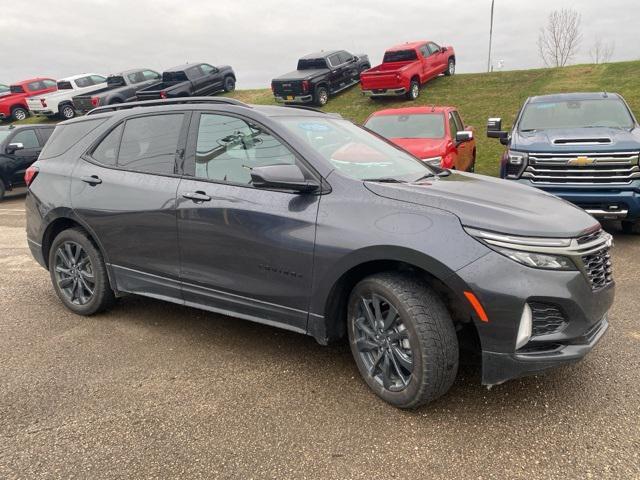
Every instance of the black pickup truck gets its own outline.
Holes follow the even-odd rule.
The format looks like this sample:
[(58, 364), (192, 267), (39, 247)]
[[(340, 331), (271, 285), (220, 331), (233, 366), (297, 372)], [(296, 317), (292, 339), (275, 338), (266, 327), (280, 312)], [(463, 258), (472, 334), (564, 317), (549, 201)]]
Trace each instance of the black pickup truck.
[(222, 91), (229, 92), (235, 89), (236, 77), (231, 66), (219, 66), (215, 67), (205, 63), (193, 63), (174, 67), (162, 73), (162, 81), (136, 91), (137, 100), (147, 100), (195, 96), (206, 96)]
[(272, 90), (276, 101), (283, 103), (314, 103), (320, 107), (327, 103), (329, 96), (358, 83), (360, 79), (360, 73), (370, 68), (370, 62), (368, 56), (364, 54), (354, 55), (342, 50), (309, 54), (299, 59), (297, 69), (272, 80)]
[(156, 71), (149, 69), (136, 69), (121, 72), (114, 75), (110, 75), (107, 79), (107, 87), (80, 95), (73, 97), (73, 103), (76, 111), (84, 113), (99, 106), (109, 105), (136, 100), (136, 91), (158, 83), (162, 76)]

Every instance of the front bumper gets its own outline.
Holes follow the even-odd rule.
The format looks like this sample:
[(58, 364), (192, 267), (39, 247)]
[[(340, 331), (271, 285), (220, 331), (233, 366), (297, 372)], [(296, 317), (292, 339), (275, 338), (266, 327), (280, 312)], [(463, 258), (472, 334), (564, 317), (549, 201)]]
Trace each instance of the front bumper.
[(284, 96), (275, 95), (275, 100), (280, 103), (291, 103), (302, 104), (309, 103), (313, 101), (313, 97), (310, 93), (306, 95)]
[(362, 94), (366, 97), (373, 97), (394, 96), (399, 96), (403, 95), (407, 92), (407, 88), (401, 87), (400, 88), (378, 89), (362, 90)]
[[(555, 271), (536, 269), (524, 266), (496, 252), (491, 252), (456, 272), (455, 276), (461, 283), (457, 286), (452, 278), (448, 283), (457, 291), (471, 290), (475, 294), (486, 311), (488, 318), (486, 323), (474, 317), (474, 322), (482, 350), (482, 383), (488, 385), (498, 384), (525, 375), (534, 374), (550, 368), (577, 361), (586, 355), (604, 334), (608, 326), (607, 313), (613, 303), (616, 285), (612, 283), (595, 291), (582, 271)], [(564, 319), (561, 327), (538, 333), (534, 330), (527, 344), (516, 351), (516, 339), (521, 317), (525, 303), (553, 306), (561, 313)]]

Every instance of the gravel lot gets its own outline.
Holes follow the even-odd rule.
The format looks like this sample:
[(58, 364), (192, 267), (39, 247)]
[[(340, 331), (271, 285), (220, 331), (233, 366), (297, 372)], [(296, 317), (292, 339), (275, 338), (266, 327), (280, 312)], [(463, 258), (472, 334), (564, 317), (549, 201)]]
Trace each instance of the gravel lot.
[(346, 345), (321, 347), (310, 338), (206, 312), (136, 297), (123, 298), (111, 312), (91, 318), (77, 317), (63, 308), (50, 286), (48, 273), (31, 259), (24, 235), (24, 196), (17, 195), (0, 204), (0, 478), (298, 478), (400, 478), (528, 478), (640, 478), (640, 237), (625, 236), (614, 229), (617, 298), (610, 317), (611, 329), (596, 349), (581, 363), (542, 376), (516, 380), (489, 390), (480, 386), (478, 372), (470, 367), (463, 368), (451, 392), (436, 403), (412, 412), (399, 411), (378, 400), (361, 381)]

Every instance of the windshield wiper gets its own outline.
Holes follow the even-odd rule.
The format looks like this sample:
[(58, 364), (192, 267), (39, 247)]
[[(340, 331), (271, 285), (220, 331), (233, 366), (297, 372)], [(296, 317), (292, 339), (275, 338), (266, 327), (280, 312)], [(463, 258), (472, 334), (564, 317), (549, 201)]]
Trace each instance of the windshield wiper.
[(446, 177), (450, 175), (451, 175), (451, 171), (448, 169), (442, 169), (439, 173), (434, 173), (430, 172), (420, 177), (412, 182), (412, 183), (416, 183), (422, 180), (424, 180), (433, 177)]
[(361, 180), (367, 182), (391, 183), (407, 183), (406, 181), (390, 177), (384, 177), (382, 178), (371, 178)]

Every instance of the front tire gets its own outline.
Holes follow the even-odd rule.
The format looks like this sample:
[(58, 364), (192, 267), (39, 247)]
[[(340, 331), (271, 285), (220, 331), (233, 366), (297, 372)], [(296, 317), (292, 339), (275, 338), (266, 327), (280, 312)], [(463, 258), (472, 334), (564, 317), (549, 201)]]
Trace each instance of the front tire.
[(399, 408), (414, 408), (432, 401), (447, 392), (455, 380), (458, 367), (458, 343), (452, 320), (443, 302), (428, 285), (418, 278), (394, 273), (384, 273), (370, 276), (358, 283), (351, 293), (348, 305), (348, 332), (351, 349), (358, 368), (365, 382), (380, 398)]
[(236, 83), (234, 78), (230, 76), (229, 76), (225, 78), (224, 83), (224, 91), (228, 93), (234, 90), (235, 90), (235, 83)]
[(410, 84), (409, 90), (406, 94), (406, 98), (410, 100), (414, 100), (418, 98), (420, 91), (420, 86), (418, 81), (416, 80), (412, 80)]
[(87, 316), (103, 311), (114, 303), (115, 297), (110, 285), (104, 261), (102, 255), (83, 230), (79, 229), (69, 229), (63, 231), (54, 239), (49, 252), (49, 268), (51, 280), (57, 295), (65, 306), (74, 313)]
[(452, 76), (455, 74), (456, 64), (454, 59), (452, 58), (450, 58), (448, 62), (447, 70), (444, 72), (446, 76)]
[(13, 120), (18, 121), (25, 120), (28, 116), (28, 111), (25, 109), (21, 107), (14, 107), (11, 112), (11, 117), (12, 115)]
[(321, 86), (316, 88), (314, 96), (314, 101), (315, 105), (319, 106), (323, 106), (327, 104), (328, 100), (328, 90), (324, 87)]
[(74, 108), (71, 104), (65, 104), (59, 107), (59, 114), (62, 119), (65, 120), (71, 119), (75, 117), (76, 113), (75, 109)]

